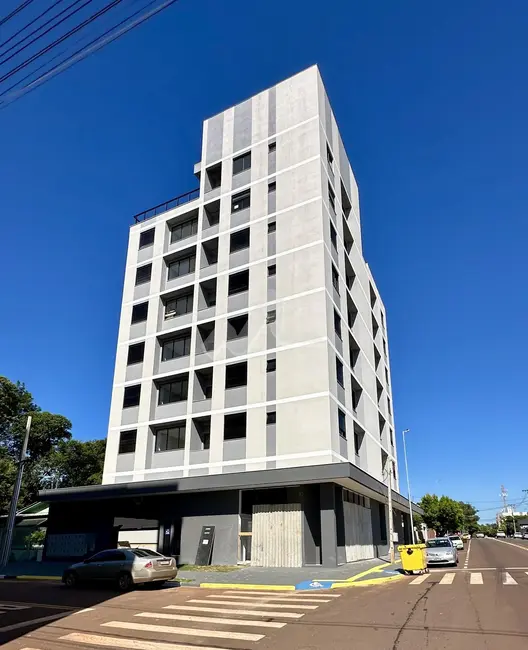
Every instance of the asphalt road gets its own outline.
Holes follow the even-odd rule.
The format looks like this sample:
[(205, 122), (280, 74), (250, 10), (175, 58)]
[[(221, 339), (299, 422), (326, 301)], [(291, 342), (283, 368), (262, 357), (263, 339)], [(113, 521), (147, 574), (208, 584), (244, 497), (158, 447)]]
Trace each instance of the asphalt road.
[[(0, 644), (9, 650), (55, 650), (110, 647), (137, 650), (258, 650), (370, 650), (469, 650), (519, 650), (528, 648), (528, 542), (521, 540), (500, 541), (486, 539), (471, 541), (469, 550), (462, 553), (459, 568), (435, 569), (430, 573), (380, 585), (323, 591), (254, 593), (249, 591), (209, 590), (190, 587), (135, 591), (122, 596), (110, 591), (87, 589), (69, 591), (56, 584), (0, 583)], [(29, 607), (25, 609), (8, 609), (9, 604)]]

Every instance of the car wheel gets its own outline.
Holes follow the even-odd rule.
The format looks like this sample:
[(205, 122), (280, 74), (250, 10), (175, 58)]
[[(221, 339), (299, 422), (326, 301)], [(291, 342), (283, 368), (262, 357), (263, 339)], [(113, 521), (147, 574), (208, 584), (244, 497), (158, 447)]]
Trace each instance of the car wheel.
[(75, 587), (78, 583), (78, 577), (76, 573), (72, 571), (69, 571), (65, 573), (64, 579), (64, 583), (67, 587), (71, 588)]
[(125, 592), (131, 589), (133, 583), (130, 573), (120, 573), (117, 579), (117, 585), (120, 592)]

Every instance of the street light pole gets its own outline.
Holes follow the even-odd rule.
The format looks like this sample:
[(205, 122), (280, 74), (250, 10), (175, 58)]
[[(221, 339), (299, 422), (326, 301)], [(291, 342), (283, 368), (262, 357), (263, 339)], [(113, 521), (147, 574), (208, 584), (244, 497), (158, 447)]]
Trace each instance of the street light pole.
[(394, 539), (394, 523), (393, 516), (392, 493), (393, 460), (389, 458), (388, 468), (389, 466), (388, 477), (388, 497), (389, 541), (389, 547), (390, 563), (394, 564), (395, 560)]
[(404, 457), (407, 483), (408, 499), (410, 512), (411, 534), (412, 544), (416, 543), (415, 542), (415, 537), (413, 516), (411, 496), (410, 483), (407, 458), (406, 443), (405, 434), (409, 432), (411, 429), (406, 429), (402, 431)]

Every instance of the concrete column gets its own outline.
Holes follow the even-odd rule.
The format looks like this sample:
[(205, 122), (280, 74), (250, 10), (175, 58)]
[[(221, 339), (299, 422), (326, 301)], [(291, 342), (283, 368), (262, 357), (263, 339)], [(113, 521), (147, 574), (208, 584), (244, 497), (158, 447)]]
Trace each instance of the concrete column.
[(335, 491), (333, 483), (320, 484), (320, 507), (321, 525), (322, 567), (333, 567), (337, 566), (337, 536), (336, 523), (335, 500)]

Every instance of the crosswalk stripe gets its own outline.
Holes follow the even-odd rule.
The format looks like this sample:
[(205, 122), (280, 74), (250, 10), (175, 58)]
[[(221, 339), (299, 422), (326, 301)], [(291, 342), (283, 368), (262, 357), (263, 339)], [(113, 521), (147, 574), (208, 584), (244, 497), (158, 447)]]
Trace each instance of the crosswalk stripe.
[(204, 612), (222, 614), (253, 616), (263, 616), (277, 618), (277, 617), (295, 619), (303, 617), (303, 613), (269, 611), (267, 611), (240, 609), (232, 609), (211, 607), (180, 605), (168, 605), (163, 608), (166, 609), (199, 612)]
[(214, 617), (196, 616), (191, 615), (175, 614), (156, 612), (144, 612), (135, 614), (136, 617), (153, 618), (158, 619), (175, 620), (188, 622), (220, 624), (227, 625), (278, 628), (284, 627), (287, 624), (283, 622), (249, 620)]
[[(284, 592), (284, 598), (297, 597), (305, 598), (305, 597), (321, 599), (324, 598), (338, 598), (342, 595), (336, 594), (322, 593), (318, 593), (312, 590), (301, 591), (300, 589), (295, 591), (290, 591)], [(278, 596), (277, 592), (254, 591), (248, 590), (243, 590), (242, 594), (249, 594), (265, 596)], [(222, 592), (222, 595), (233, 594), (241, 594), (241, 590), (228, 590)]]
[(443, 585), (447, 584), (449, 585), (453, 583), (455, 577), (455, 573), (446, 573), (442, 578), (439, 583), (439, 584)]
[[(268, 607), (288, 609), (300, 609), (313, 610), (317, 609), (318, 605), (287, 604), (277, 603), (273, 603), (253, 602), (255, 603), (244, 602), (244, 607), (259, 607), (263, 608)], [(191, 599), (190, 599), (190, 600), (186, 602), (205, 604), (211, 604), (239, 606), (243, 604), (236, 601), (222, 600)]]
[(186, 636), (209, 637), (213, 638), (239, 640), (244, 641), (258, 641), (265, 637), (263, 634), (258, 634), (237, 632), (213, 630), (206, 630), (191, 628), (172, 627), (164, 625), (156, 625), (117, 621), (111, 621), (102, 624), (102, 627), (116, 628), (118, 629), (151, 632), (156, 632), (166, 634), (176, 634)]
[(470, 584), (477, 584), (482, 585), (483, 583), (483, 578), (482, 573), (478, 572), (474, 573), (472, 572), (470, 575)]
[[(261, 596), (229, 595), (226, 594), (225, 597), (231, 600), (245, 600), (253, 601), (257, 600), (270, 601), (278, 601), (292, 603), (301, 603), (305, 602), (318, 603), (327, 603), (332, 601), (325, 599), (302, 598), (294, 597)], [(208, 598), (215, 598), (219, 596), (210, 595)]]
[(429, 578), (429, 574), (422, 574), (414, 579), (409, 583), (412, 585), (417, 585), (422, 583)]
[[(123, 648), (127, 650), (196, 650), (196, 646), (192, 645), (185, 645), (156, 641), (150, 641), (138, 639), (132, 639), (121, 637), (102, 636), (97, 634), (75, 633), (70, 634), (60, 637), (59, 641), (66, 641), (74, 643), (81, 643), (93, 646), (109, 647), (114, 648)], [(200, 650), (218, 650), (218, 648), (200, 646)]]
[(514, 579), (508, 572), (504, 572), (502, 575), (503, 581), (502, 579), (502, 584), (505, 585), (516, 585), (517, 583)]

